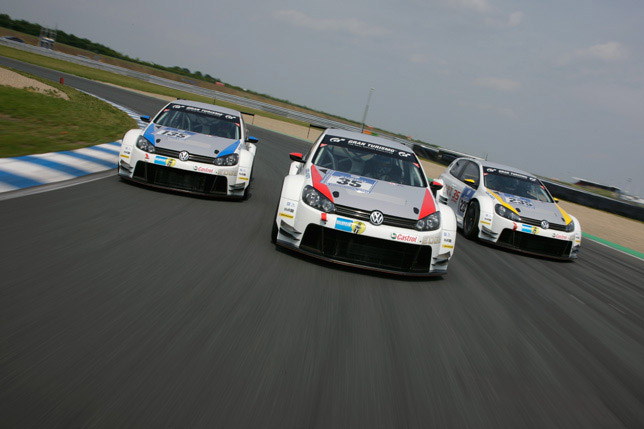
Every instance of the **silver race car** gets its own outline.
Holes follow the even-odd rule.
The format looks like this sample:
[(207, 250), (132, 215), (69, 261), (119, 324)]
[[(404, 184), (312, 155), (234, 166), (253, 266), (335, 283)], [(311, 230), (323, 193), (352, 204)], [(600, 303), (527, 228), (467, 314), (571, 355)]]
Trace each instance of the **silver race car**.
[(438, 180), (444, 185), (438, 195), (438, 200), (450, 205), (456, 214), (457, 223), (463, 230), (464, 235), (469, 238), (476, 238), (529, 253), (560, 259), (576, 259), (580, 248), (582, 231), (578, 220), (564, 211), (556, 202), (542, 182), (531, 174), (506, 166), (492, 163), (478, 159), (460, 158), (451, 163)]
[(291, 153), (292, 162), (288, 176), (284, 180), (280, 198), (273, 222), (272, 241), (276, 244), (326, 260), (352, 266), (364, 267), (378, 271), (423, 276), (445, 274), (454, 249), (456, 236), (456, 221), (452, 210), (446, 204), (437, 204), (432, 193), (438, 187), (429, 183), (416, 156), (408, 147), (385, 139), (337, 129), (329, 129), (324, 132), (306, 155)]
[(122, 178), (158, 187), (167, 188), (199, 195), (244, 198), (248, 193), (256, 148), (257, 139), (248, 135), (240, 112), (219, 106), (184, 100), (179, 100), (170, 103), (163, 108), (151, 122), (149, 116), (141, 116), (142, 120), (150, 124), (143, 130), (136, 129), (128, 131), (124, 136), (120, 152), (118, 172)]

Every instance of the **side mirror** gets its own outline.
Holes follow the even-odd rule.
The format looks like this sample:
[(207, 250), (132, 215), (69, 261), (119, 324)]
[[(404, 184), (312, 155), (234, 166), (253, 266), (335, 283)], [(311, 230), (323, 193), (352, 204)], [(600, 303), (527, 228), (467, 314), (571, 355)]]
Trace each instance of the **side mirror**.
[(291, 160), (298, 162), (303, 162), (303, 155), (300, 153), (290, 153), (289, 155)]
[(251, 136), (249, 136), (246, 138), (246, 142), (254, 143), (258, 143), (258, 138)]
[(556, 204), (558, 204), (560, 200), (558, 198), (554, 198), (553, 196), (553, 198)]
[(430, 189), (434, 197), (436, 197), (437, 191), (441, 190), (443, 188), (443, 184), (435, 180), (430, 183)]
[(148, 123), (150, 122), (150, 116), (146, 115), (142, 115), (144, 116), (140, 116), (141, 121)]
[(443, 188), (443, 184), (435, 180), (430, 183), (430, 189), (433, 191), (437, 191)]

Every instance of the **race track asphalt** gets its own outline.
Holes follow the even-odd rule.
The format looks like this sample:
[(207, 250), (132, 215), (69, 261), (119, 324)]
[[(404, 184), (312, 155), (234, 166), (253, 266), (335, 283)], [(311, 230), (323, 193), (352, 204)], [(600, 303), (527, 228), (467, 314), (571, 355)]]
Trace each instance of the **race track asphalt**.
[[(586, 240), (578, 262), (559, 262), (518, 254), (469, 241), (459, 235), (447, 276), (428, 280), (404, 279), (342, 268), (276, 249), (269, 241), (272, 218), (291, 151), (306, 151), (307, 143), (262, 129), (249, 127), (259, 139), (251, 197), (242, 202), (203, 199), (131, 185), (111, 176), (72, 187), (0, 201), (0, 416), (3, 427), (268, 427), (285, 428), (504, 427), (591, 428), (644, 426), (644, 265), (642, 261)], [(164, 102), (66, 75), (65, 82), (145, 114), (153, 114)], [(1, 59), (0, 63), (58, 80), (61, 74)]]

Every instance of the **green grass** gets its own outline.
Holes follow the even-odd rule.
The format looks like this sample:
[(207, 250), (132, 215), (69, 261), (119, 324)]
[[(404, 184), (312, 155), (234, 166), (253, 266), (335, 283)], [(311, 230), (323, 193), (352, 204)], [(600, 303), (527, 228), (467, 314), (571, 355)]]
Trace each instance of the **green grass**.
[(68, 87), (29, 75), (25, 73), (19, 73), (43, 82), (69, 95), (69, 100), (38, 93), (25, 89), (0, 86), (0, 157), (12, 157), (54, 151), (73, 150), (83, 147), (119, 140), (128, 129), (137, 127), (136, 122), (125, 113), (93, 97)]
[[(137, 79), (64, 61), (35, 54), (8, 47), (0, 46), (0, 56), (3, 56), (25, 62), (75, 75), (81, 77), (102, 82), (110, 83), (128, 88), (166, 96), (209, 103), (213, 104), (213, 99), (198, 95), (153, 84)], [(309, 123), (288, 118), (255, 109), (251, 109), (240, 105), (217, 100), (216, 104), (221, 106), (291, 123), (308, 127)], [(152, 115), (157, 112), (140, 112)]]

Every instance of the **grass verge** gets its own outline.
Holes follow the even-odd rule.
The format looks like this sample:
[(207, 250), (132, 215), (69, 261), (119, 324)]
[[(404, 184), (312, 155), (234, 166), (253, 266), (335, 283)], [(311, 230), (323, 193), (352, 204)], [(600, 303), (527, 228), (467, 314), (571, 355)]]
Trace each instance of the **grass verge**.
[[(109, 83), (136, 90), (172, 97), (209, 103), (213, 104), (213, 99), (198, 95), (153, 84), (134, 78), (77, 64), (43, 56), (13, 48), (0, 46), (0, 55), (28, 63), (56, 70), (88, 79)], [(237, 104), (217, 100), (216, 104), (221, 106), (291, 123), (308, 127), (309, 123), (288, 118), (255, 109), (251, 109)]]
[(125, 113), (102, 101), (69, 87), (27, 74), (18, 72), (23, 75), (45, 83), (65, 93), (70, 97), (66, 100), (26, 90), (0, 85), (0, 157), (11, 157), (55, 151), (69, 150), (119, 140), (128, 129), (137, 127), (136, 122)]

